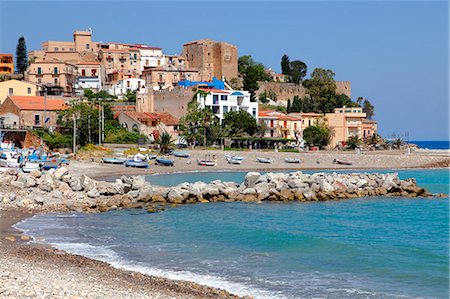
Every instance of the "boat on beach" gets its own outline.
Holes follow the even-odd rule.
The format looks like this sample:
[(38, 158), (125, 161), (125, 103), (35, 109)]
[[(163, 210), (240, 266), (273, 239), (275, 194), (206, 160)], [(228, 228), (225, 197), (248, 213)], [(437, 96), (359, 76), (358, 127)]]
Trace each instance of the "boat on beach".
[(61, 160), (59, 159), (51, 159), (53, 160), (48, 160), (43, 162), (41, 168), (42, 170), (57, 169), (61, 164)]
[(227, 158), (228, 163), (231, 164), (236, 164), (238, 165), (242, 163), (242, 160), (237, 159), (233, 158)]
[(32, 162), (26, 162), (25, 164), (21, 166), (22, 171), (25, 173), (29, 173), (33, 171), (34, 170), (39, 170), (41, 169), (41, 165), (40, 163)]
[(170, 166), (174, 166), (174, 161), (170, 159), (162, 158), (156, 158), (155, 163), (157, 165)]
[(244, 160), (244, 157), (240, 156), (229, 155), (225, 155), (226, 160), (231, 159), (240, 161)]
[(113, 164), (122, 164), (126, 162), (127, 160), (126, 158), (110, 157), (103, 157), (102, 160), (104, 163)]
[(203, 166), (215, 166), (217, 165), (216, 161), (210, 160), (197, 160), (197, 164)]
[(3, 152), (0, 156), (0, 167), (14, 168), (18, 168), (20, 165), (20, 156), (15, 156), (17, 155), (13, 152), (8, 152)]
[(148, 162), (146, 161), (130, 159), (125, 161), (125, 167), (143, 168), (148, 168), (149, 166)]
[(352, 162), (340, 160), (338, 159), (334, 159), (333, 162), (333, 164), (348, 165), (352, 165)]
[(301, 163), (301, 159), (295, 158), (285, 158), (285, 162), (288, 163), (298, 164)]
[(186, 152), (177, 151), (173, 151), (172, 154), (173, 155), (176, 157), (185, 158), (189, 158), (190, 156), (190, 154)]
[(268, 158), (266, 158), (258, 157), (257, 160), (259, 163), (271, 164), (272, 163), (272, 159)]

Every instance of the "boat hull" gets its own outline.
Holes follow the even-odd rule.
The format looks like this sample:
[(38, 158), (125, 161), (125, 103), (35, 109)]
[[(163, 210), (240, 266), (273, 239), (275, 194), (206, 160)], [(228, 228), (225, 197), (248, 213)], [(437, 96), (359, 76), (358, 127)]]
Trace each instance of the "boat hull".
[(174, 161), (169, 159), (164, 159), (156, 158), (155, 164), (159, 165), (168, 166), (174, 166)]
[(148, 168), (149, 166), (148, 162), (146, 161), (140, 161), (128, 160), (125, 162), (125, 166), (127, 167), (142, 168)]

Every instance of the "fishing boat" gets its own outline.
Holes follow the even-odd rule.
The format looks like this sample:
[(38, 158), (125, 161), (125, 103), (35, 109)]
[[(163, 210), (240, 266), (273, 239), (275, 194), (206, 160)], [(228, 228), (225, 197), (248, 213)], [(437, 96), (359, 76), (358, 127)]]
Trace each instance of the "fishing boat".
[(157, 157), (157, 155), (149, 155), (148, 158), (150, 160), (155, 160)]
[(59, 159), (52, 159), (50, 160), (44, 161), (41, 166), (42, 170), (56, 169), (57, 168), (61, 165), (61, 160)]
[(269, 158), (264, 158), (258, 157), (257, 160), (259, 163), (263, 163), (268, 164), (272, 163), (272, 160)]
[(197, 160), (198, 165), (205, 166), (215, 166), (217, 165), (216, 161), (210, 160)]
[(13, 152), (3, 152), (0, 156), (0, 167), (14, 168), (18, 168), (20, 165), (19, 157), (16, 157), (16, 154)]
[(297, 164), (301, 163), (301, 159), (295, 158), (285, 158), (285, 162), (288, 163), (293, 163)]
[(40, 170), (41, 166), (41, 164), (40, 163), (32, 162), (26, 162), (21, 168), (24, 173), (29, 173), (33, 171), (34, 170)]
[(149, 166), (148, 162), (146, 161), (131, 159), (125, 161), (125, 166), (127, 167), (144, 168), (148, 168)]
[(240, 156), (229, 155), (225, 155), (225, 159), (228, 161), (230, 159), (241, 161), (244, 160), (244, 157)]
[(334, 159), (333, 162), (333, 164), (348, 165), (352, 165), (352, 162), (345, 161), (337, 159)]
[(172, 155), (174, 155), (176, 157), (185, 158), (189, 158), (190, 156), (190, 154), (186, 152), (174, 151), (173, 150)]
[(126, 158), (110, 157), (103, 157), (102, 159), (104, 163), (113, 164), (122, 164), (126, 162), (127, 160)]
[(157, 165), (170, 166), (174, 166), (174, 161), (170, 159), (160, 158), (156, 158), (155, 164)]
[(228, 163), (231, 164), (241, 164), (242, 162), (243, 161), (238, 159), (232, 158), (227, 158)]

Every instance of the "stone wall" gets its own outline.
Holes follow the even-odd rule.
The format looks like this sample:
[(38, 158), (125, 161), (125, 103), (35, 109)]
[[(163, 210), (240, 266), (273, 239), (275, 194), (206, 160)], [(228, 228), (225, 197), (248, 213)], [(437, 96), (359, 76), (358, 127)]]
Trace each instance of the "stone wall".
[[(289, 83), (267, 82), (258, 82), (259, 88), (256, 93), (257, 97), (261, 93), (265, 91), (266, 92), (272, 91), (276, 93), (277, 97), (277, 101), (281, 101), (285, 102), (289, 99), (293, 100), (294, 96), (298, 96), (302, 99), (306, 94), (306, 89), (302, 85), (298, 85), (294, 83)], [(350, 81), (336, 81), (336, 88), (337, 86), (336, 93), (339, 94), (344, 94), (351, 98), (351, 85)]]
[(152, 96), (149, 98), (153, 97), (153, 110), (150, 112), (167, 112), (179, 119), (184, 116), (187, 112), (187, 108), (188, 104), (192, 99), (194, 95), (194, 90), (187, 88), (182, 88), (178, 87), (171, 90), (153, 91)]

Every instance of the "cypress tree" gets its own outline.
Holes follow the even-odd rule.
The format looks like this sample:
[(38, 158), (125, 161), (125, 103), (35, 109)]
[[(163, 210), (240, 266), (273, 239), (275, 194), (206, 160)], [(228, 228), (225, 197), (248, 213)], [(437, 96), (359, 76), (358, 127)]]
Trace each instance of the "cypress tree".
[(16, 49), (16, 70), (24, 75), (26, 70), (28, 66), (28, 59), (27, 54), (26, 43), (24, 38), (23, 36), (19, 38), (18, 43)]
[(288, 99), (287, 104), (287, 110), (286, 108), (288, 115), (291, 111), (291, 101), (292, 100)]
[(281, 61), (281, 66), (282, 74), (289, 75), (291, 75), (291, 70), (289, 57), (286, 54), (282, 56)]

